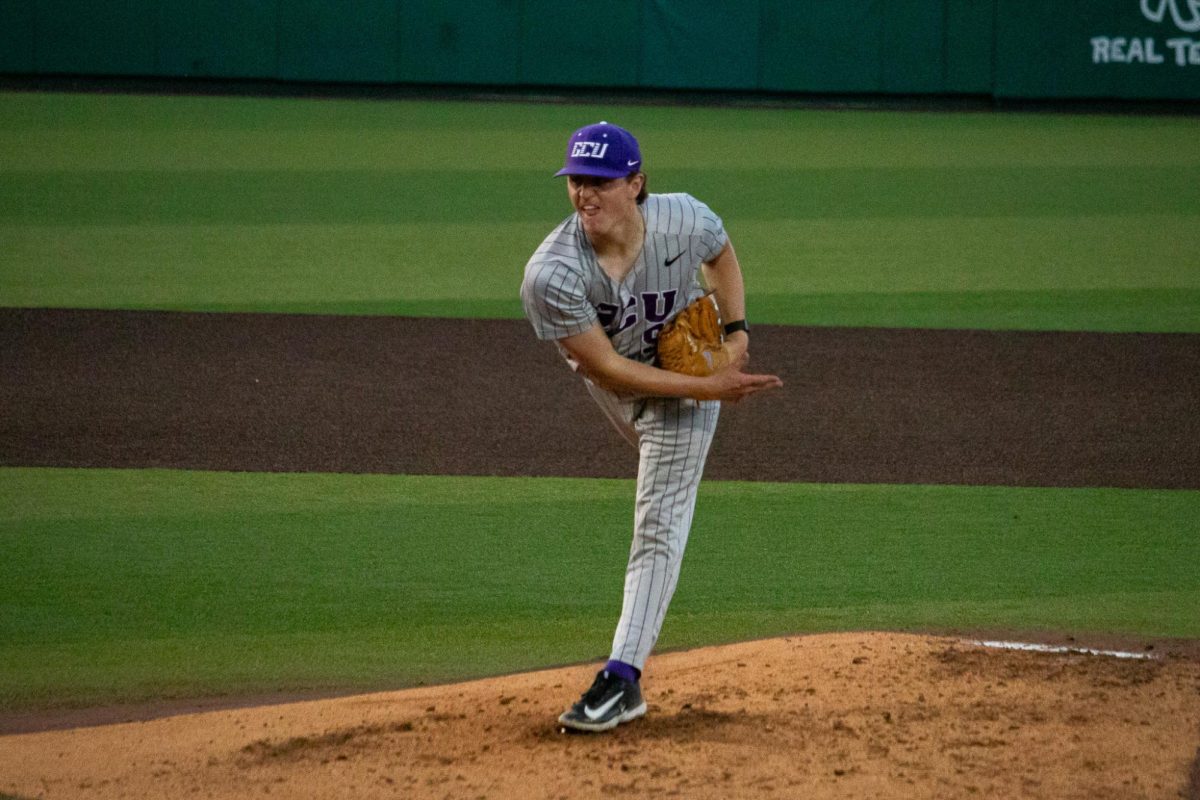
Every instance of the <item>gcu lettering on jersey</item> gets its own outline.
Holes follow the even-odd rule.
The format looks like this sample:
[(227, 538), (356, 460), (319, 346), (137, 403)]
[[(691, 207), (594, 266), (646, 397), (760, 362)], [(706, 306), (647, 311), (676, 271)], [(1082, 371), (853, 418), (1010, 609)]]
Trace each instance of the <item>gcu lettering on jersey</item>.
[(640, 294), (641, 306), (641, 314), (638, 313), (638, 297), (629, 297), (625, 302), (623, 308), (609, 302), (599, 302), (595, 306), (599, 322), (610, 338), (629, 328), (642, 319), (651, 324), (642, 334), (643, 343), (652, 346), (643, 350), (643, 356), (652, 356), (659, 332), (675, 307), (675, 302), (678, 290), (672, 289), (664, 292), (644, 292)]
[(595, 306), (600, 323), (610, 337), (625, 330), (635, 324), (638, 320), (638, 315), (636, 309), (636, 298), (630, 296), (625, 303), (624, 308), (627, 313), (621, 320), (620, 324), (614, 328), (613, 323), (617, 321), (618, 315), (622, 309), (614, 304), (603, 302), (599, 303)]
[(584, 157), (603, 158), (608, 147), (608, 143), (582, 141), (573, 143), (571, 154), (571, 158)]

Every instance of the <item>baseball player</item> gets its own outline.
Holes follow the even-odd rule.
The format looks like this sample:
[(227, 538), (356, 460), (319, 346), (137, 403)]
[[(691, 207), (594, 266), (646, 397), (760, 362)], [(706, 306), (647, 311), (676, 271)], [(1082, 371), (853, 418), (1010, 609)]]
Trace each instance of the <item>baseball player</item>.
[[(716, 429), (721, 400), (735, 402), (757, 392), (783, 385), (777, 376), (745, 373), (749, 333), (745, 319), (741, 268), (719, 217), (701, 202), (686, 194), (647, 194), (639, 144), (629, 131), (605, 121), (576, 130), (568, 140), (564, 166), (555, 176), (565, 176), (573, 213), (548, 235), (526, 265), (521, 291), (524, 310), (538, 338), (555, 342), (571, 368), (580, 374), (592, 397), (625, 438), (639, 450), (634, 531), (624, 585), (623, 605), (609, 659), (583, 697), (560, 716), (559, 724), (575, 730), (602, 731), (642, 716), (646, 710), (639, 683), (641, 672), (655, 644), (677, 582), (705, 460)], [(724, 314), (728, 365), (702, 378), (655, 367), (656, 340), (661, 327), (705, 292), (701, 276)]]

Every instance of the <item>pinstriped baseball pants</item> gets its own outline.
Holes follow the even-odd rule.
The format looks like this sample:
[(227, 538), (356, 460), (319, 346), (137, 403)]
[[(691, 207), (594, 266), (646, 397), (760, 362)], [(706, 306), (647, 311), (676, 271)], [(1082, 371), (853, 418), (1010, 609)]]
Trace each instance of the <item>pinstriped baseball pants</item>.
[(667, 398), (650, 398), (633, 402), (623, 401), (589, 384), (594, 398), (624, 436), (638, 447), (640, 457), (638, 474), (633, 538), (626, 573), (621, 617), (615, 633), (610, 657), (642, 669), (657, 641), (671, 599), (675, 591), (693, 517), (699, 483), (716, 428), (720, 409), (720, 402)]

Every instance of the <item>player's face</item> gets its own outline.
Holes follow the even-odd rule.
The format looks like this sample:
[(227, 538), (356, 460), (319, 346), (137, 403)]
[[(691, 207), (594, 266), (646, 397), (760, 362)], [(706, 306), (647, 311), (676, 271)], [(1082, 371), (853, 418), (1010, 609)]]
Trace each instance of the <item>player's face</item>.
[(606, 178), (582, 175), (569, 175), (567, 182), (569, 197), (581, 220), (585, 231), (589, 236), (606, 235), (613, 231), (615, 226), (628, 219), (632, 213), (637, 213), (636, 199), (644, 179), (639, 173), (625, 178)]

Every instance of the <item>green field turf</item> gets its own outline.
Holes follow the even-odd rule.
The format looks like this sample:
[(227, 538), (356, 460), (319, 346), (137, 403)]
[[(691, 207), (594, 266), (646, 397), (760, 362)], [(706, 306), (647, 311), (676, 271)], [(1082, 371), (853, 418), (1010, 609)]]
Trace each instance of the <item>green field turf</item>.
[[(392, 687), (603, 658), (618, 611), (631, 519), (631, 481), (213, 473), (179, 471), (6, 469), (0, 472), (0, 708), (69, 705), (160, 697), (305, 689)], [(1031, 629), (1138, 633), (1145, 636), (1200, 637), (1200, 577), (1195, 520), (1200, 519), (1200, 492), (895, 486), (704, 483), (681, 583), (660, 644), (667, 649), (786, 633), (846, 629)]]
[(1200, 332), (1200, 118), (564, 105), (540, 104), (47, 94), (0, 92), (0, 305), (517, 317), (521, 267), (546, 232), (569, 212), (562, 183), (549, 177), (558, 165), (567, 132), (602, 117), (634, 129), (642, 141), (651, 190), (694, 192), (722, 214), (745, 265), (751, 317), (759, 323)]

